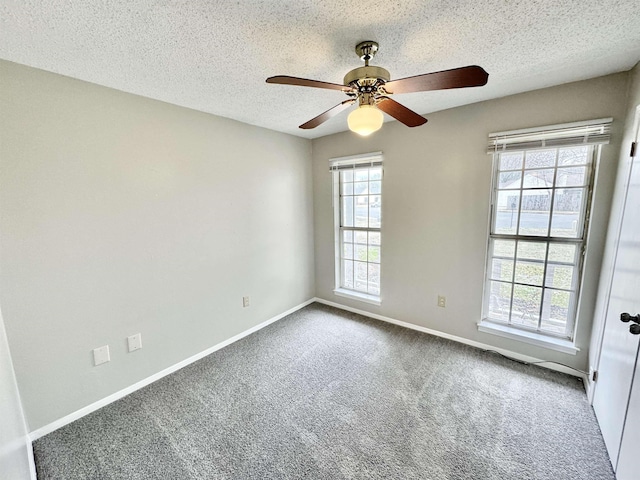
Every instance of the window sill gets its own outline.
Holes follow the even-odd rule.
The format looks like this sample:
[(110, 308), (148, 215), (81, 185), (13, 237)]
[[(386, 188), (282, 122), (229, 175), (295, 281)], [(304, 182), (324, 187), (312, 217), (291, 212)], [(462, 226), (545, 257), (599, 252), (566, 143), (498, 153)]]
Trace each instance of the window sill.
[(380, 297), (368, 294), (362, 293), (340, 288), (338, 288), (333, 291), (335, 295), (356, 300), (375, 305), (381, 305)]
[(529, 344), (572, 355), (575, 355), (580, 349), (576, 347), (574, 343), (569, 340), (551, 337), (541, 334), (535, 332), (531, 332), (487, 321), (478, 322), (478, 331), (520, 341)]

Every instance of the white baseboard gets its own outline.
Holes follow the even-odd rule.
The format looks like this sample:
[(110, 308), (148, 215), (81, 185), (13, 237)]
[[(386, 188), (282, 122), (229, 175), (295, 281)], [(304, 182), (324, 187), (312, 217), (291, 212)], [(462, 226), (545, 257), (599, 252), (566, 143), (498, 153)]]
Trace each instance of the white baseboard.
[(312, 298), (280, 314), (207, 349), (144, 379), (139, 381), (132, 385), (110, 395), (98, 401), (84, 407), (55, 421), (29, 433), (29, 438), (33, 441), (101, 408), (122, 398), (192, 363), (251, 334), (279, 320), (316, 301), (316, 299)]
[(25, 438), (27, 445), (27, 453), (30, 472), (29, 470), (31, 480), (37, 480), (37, 474), (32, 444), (32, 440), (30, 434)]
[[(484, 350), (491, 350), (514, 359), (530, 363), (544, 361), (544, 360), (522, 354), (509, 350), (482, 343), (413, 324), (370, 312), (350, 307), (320, 298), (316, 297), (314, 301), (330, 306), (378, 320), (447, 339), (460, 343), (472, 346)], [(569, 368), (553, 363), (543, 363), (538, 366), (582, 378), (586, 385), (588, 383), (585, 376)]]
[(595, 392), (593, 383), (589, 380), (587, 376), (584, 376), (583, 380), (586, 394), (587, 394), (587, 398), (590, 405), (594, 404), (593, 403), (593, 397)]
[[(540, 359), (442, 332), (340, 304), (315, 297), (232, 337), (140, 381), (108, 396), (29, 433), (29, 439), (33, 441), (128, 395), (210, 354), (235, 342), (297, 311), (314, 302), (320, 303), (382, 321), (425, 333), (444, 338), (485, 350), (492, 350), (521, 361), (530, 362), (540, 362)], [(589, 384), (586, 377), (568, 368), (555, 364), (540, 364), (541, 367), (583, 378), (588, 395), (590, 392)], [(32, 475), (35, 479), (35, 466), (33, 462), (31, 451)]]

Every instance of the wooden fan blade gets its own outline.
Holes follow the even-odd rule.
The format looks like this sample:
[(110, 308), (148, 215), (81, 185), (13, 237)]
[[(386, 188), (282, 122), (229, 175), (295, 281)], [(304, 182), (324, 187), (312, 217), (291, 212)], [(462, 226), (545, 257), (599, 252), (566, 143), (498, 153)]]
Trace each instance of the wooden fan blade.
[(388, 114), (409, 127), (415, 127), (427, 123), (427, 119), (388, 97), (381, 97), (376, 105), (377, 108)]
[(459, 68), (426, 74), (396, 80), (385, 83), (383, 87), (386, 92), (390, 94), (410, 93), (414, 92), (458, 88), (472, 87), (485, 85), (488, 80), (488, 73), (482, 68), (478, 66), (468, 66)]
[(305, 123), (299, 126), (299, 128), (304, 129), (311, 129), (316, 127), (328, 120), (332, 117), (343, 111), (355, 103), (357, 101), (354, 99), (348, 99), (321, 114)]
[(328, 89), (343, 91), (352, 91), (353, 89), (348, 86), (332, 83), (320, 81), (312, 80), (289, 76), (276, 76), (267, 78), (266, 82), (274, 84), (293, 85), (309, 87)]

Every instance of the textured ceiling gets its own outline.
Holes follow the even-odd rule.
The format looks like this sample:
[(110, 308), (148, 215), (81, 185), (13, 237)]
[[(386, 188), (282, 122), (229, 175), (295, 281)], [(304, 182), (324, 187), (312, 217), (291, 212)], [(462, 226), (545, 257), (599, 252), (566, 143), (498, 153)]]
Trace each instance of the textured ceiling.
[(513, 0), (418, 0), (357, 2), (338, 0), (261, 0), (245, 1), (201, 0), (145, 1), (117, 0), (70, 0), (62, 1), (2, 0), (0, 7), (0, 58), (140, 95), (311, 139), (347, 129), (345, 112), (312, 131), (301, 131), (297, 126), (345, 99), (342, 92), (266, 84), (267, 76), (288, 75), (341, 83), (345, 72), (362, 64), (354, 52), (355, 43), (368, 39), (380, 42), (380, 51), (372, 63), (390, 70), (393, 79), (473, 64), (482, 65), (490, 74), (488, 86), (478, 88), (398, 95), (393, 98), (422, 114), (460, 105), (630, 69), (640, 58), (640, 9), (636, 0)]

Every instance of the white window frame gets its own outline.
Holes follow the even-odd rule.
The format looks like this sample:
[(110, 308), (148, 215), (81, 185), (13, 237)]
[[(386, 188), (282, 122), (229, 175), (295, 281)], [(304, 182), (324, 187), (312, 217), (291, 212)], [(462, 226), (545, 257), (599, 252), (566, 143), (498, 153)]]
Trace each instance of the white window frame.
[[(612, 119), (601, 119), (591, 121), (491, 134), (488, 152), (493, 154), (490, 219), (484, 285), (482, 321), (478, 325), (480, 331), (518, 340), (528, 343), (553, 349), (566, 353), (574, 354), (579, 350), (574, 344), (583, 271), (584, 257), (587, 244), (587, 237), (596, 168), (600, 153), (600, 145), (609, 143), (609, 130)], [(500, 172), (499, 163), (501, 153), (534, 151), (540, 149), (556, 149), (556, 160), (553, 168), (554, 183), (550, 190), (552, 195), (547, 236), (511, 234), (499, 234), (495, 232), (495, 226), (498, 204), (497, 198)], [(490, 288), (492, 275), (493, 246), (496, 240), (513, 240), (516, 245), (521, 241), (533, 241), (547, 244), (544, 265), (540, 310), (536, 329), (521, 325), (513, 325), (512, 320), (512, 304), (509, 305), (509, 317), (507, 321), (489, 317)], [(551, 225), (553, 217), (553, 199), (557, 190), (562, 188), (554, 184), (558, 173), (558, 149), (574, 146), (590, 146), (587, 174), (580, 218), (581, 235), (574, 238), (552, 236)], [(561, 334), (541, 330), (546, 286), (545, 278), (549, 264), (548, 253), (550, 244), (568, 243), (576, 245), (575, 268), (571, 288), (566, 290), (570, 292), (570, 299), (565, 332)], [(529, 189), (522, 183), (517, 190), (520, 196), (516, 226), (519, 226), (523, 200), (522, 192)], [(513, 300), (513, 288), (517, 283), (513, 274), (511, 280), (503, 282), (511, 285), (511, 297)], [(523, 159), (521, 174), (524, 183), (525, 164)], [(514, 274), (516, 263), (514, 257)]]
[[(354, 231), (376, 232), (380, 233), (380, 238), (382, 239), (382, 215), (379, 227), (370, 227), (342, 226), (342, 201), (340, 177), (340, 171), (349, 168), (367, 168), (378, 166), (382, 168), (381, 184), (383, 183), (384, 171), (382, 167), (383, 157), (381, 152), (370, 153), (330, 159), (330, 169), (332, 176), (332, 190), (334, 218), (334, 241), (335, 263), (335, 287), (333, 291), (335, 295), (375, 305), (381, 305), (381, 285), (378, 285), (379, 294), (366, 293), (361, 291), (345, 287), (342, 281), (343, 277), (344, 259), (343, 232), (347, 230)], [(380, 199), (381, 209), (383, 195), (381, 187)], [(382, 277), (382, 269), (380, 264), (380, 281)], [(382, 240), (380, 240), (380, 251), (382, 251)], [(367, 260), (367, 264), (372, 263)]]

